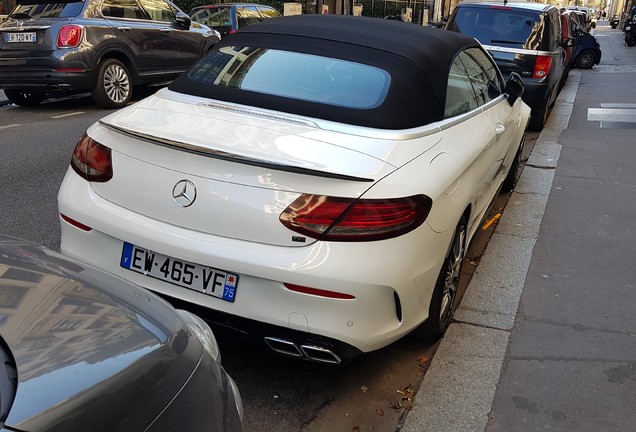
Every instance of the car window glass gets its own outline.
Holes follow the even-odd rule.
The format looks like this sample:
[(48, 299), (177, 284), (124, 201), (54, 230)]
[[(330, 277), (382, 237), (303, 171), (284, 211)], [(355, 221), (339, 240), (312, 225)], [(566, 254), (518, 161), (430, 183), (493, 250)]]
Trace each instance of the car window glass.
[(175, 15), (172, 9), (165, 1), (161, 0), (141, 0), (142, 5), (153, 21), (171, 22), (175, 20)]
[(258, 7), (258, 10), (262, 17), (267, 18), (269, 18), (280, 17), (281, 15), (278, 11), (272, 8), (268, 7)]
[(230, 8), (207, 8), (202, 10), (195, 13), (193, 19), (198, 22), (204, 24), (213, 28), (222, 27), (231, 27)]
[(475, 8), (468, 7), (458, 9), (453, 26), (455, 30), (478, 39), (482, 44), (531, 49), (538, 49), (541, 39), (542, 27), (542, 18), (540, 14), (512, 9), (488, 8), (483, 7)]
[(446, 96), (444, 117), (447, 118), (456, 116), (470, 111), (474, 109), (478, 108), (479, 104), (468, 73), (464, 64), (458, 55), (453, 62), (450, 71), (448, 81)]
[(72, 3), (49, 3), (18, 5), (13, 11), (14, 14), (25, 14), (33, 18), (66, 18), (78, 16), (85, 4), (81, 2), (74, 2)]
[(276, 17), (281, 16), (279, 12), (276, 10), (272, 8), (266, 7), (257, 7), (260, 14), (263, 18), (272, 18)]
[(489, 91), (489, 81), (484, 71), (476, 61), (464, 52), (461, 52), (458, 56), (463, 63), (474, 90), (477, 97), (477, 104), (482, 105), (490, 100)]
[(464, 51), (472, 60), (476, 62), (483, 72), (484, 76), (487, 81), (488, 88), (486, 93), (488, 97), (488, 100), (494, 99), (503, 93), (503, 87), (504, 89), (503, 81), (497, 67), (485, 52), (477, 48), (470, 48)]
[(238, 23), (239, 28), (245, 26), (258, 23), (262, 20), (256, 8), (256, 7), (249, 6), (247, 7), (237, 7), (236, 11)]
[(116, 18), (145, 19), (149, 18), (147, 14), (143, 10), (135, 0), (104, 0), (102, 4), (102, 12), (104, 16)]
[(283, 97), (352, 108), (366, 109), (378, 106), (385, 98), (390, 82), (390, 75), (385, 71), (373, 66), (316, 55), (261, 48), (227, 46), (212, 53), (194, 66), (187, 75), (190, 79), (208, 84)]

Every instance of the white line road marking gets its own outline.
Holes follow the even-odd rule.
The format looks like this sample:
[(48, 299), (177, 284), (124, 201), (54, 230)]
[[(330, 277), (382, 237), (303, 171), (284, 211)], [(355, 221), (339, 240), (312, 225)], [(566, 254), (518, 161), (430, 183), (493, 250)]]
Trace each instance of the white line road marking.
[(9, 124), (11, 125), (0, 126), (0, 130), (3, 129), (7, 129), (9, 128), (22, 126), (22, 124)]
[(53, 116), (50, 118), (57, 119), (83, 114), (86, 112), (73, 112), (71, 113), (63, 114), (55, 116)]

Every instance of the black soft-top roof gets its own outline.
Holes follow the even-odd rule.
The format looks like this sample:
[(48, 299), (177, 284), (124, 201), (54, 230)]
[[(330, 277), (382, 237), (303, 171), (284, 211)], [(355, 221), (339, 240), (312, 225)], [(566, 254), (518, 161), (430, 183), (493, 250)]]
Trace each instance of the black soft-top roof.
[(480, 47), (479, 43), (466, 35), (392, 20), (338, 15), (298, 15), (267, 20), (262, 23), (244, 27), (234, 34), (225, 38), (215, 46), (216, 50), (225, 46), (262, 47), (326, 56), (372, 65), (388, 71), (391, 76), (391, 85), (384, 102), (380, 106), (369, 109), (339, 107), (211, 85), (204, 86), (185, 73), (169, 86), (172, 90), (195, 95), (358, 125), (387, 129), (403, 129), (421, 126), (442, 119), (449, 70), (456, 53), (468, 47)]

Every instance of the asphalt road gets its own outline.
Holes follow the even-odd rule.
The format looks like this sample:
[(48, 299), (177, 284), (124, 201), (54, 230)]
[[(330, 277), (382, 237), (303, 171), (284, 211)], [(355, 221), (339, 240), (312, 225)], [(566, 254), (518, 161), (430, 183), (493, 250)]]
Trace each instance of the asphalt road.
[[(246, 413), (244, 430), (254, 432), (319, 432), (358, 431), (395, 432), (399, 426), (421, 381), (436, 347), (425, 344), (413, 337), (408, 337), (384, 349), (364, 356), (349, 365), (336, 367), (294, 360), (272, 354), (232, 333), (217, 332), (221, 346), (224, 366), (237, 382), (242, 394)], [(30, 240), (58, 251), (60, 234), (56, 198), (58, 189), (68, 166), (73, 148), (89, 125), (110, 112), (95, 106), (89, 96), (48, 102), (33, 108), (10, 106), (0, 107), (0, 200), (2, 204), (0, 232)], [(465, 268), (464, 287), (474, 269), (494, 227), (480, 232), (469, 251)], [(502, 194), (492, 206), (490, 216), (494, 215), (504, 207), (508, 197)], [(535, 136), (531, 135), (526, 144), (526, 152), (530, 152)]]

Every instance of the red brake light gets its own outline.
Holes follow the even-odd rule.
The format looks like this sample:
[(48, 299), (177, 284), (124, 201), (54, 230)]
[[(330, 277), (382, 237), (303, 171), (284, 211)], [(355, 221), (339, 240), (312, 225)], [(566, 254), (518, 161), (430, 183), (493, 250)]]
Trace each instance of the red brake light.
[(83, 27), (78, 25), (65, 25), (60, 28), (57, 39), (57, 47), (62, 48), (75, 47), (79, 45), (82, 39), (83, 35)]
[(88, 181), (99, 182), (107, 182), (112, 178), (113, 174), (111, 150), (88, 136), (85, 133), (74, 149), (71, 161), (71, 166), (77, 173)]
[(534, 70), (533, 74), (533, 78), (543, 78), (547, 76), (549, 72), (551, 66), (552, 58), (549, 56), (537, 56)]
[(432, 205), (432, 201), (429, 197), (422, 195), (392, 199), (355, 199), (305, 194), (295, 200), (280, 216), (281, 223), (293, 231), (315, 238), (327, 241), (369, 241), (386, 239), (400, 236), (417, 228), (426, 220)]

